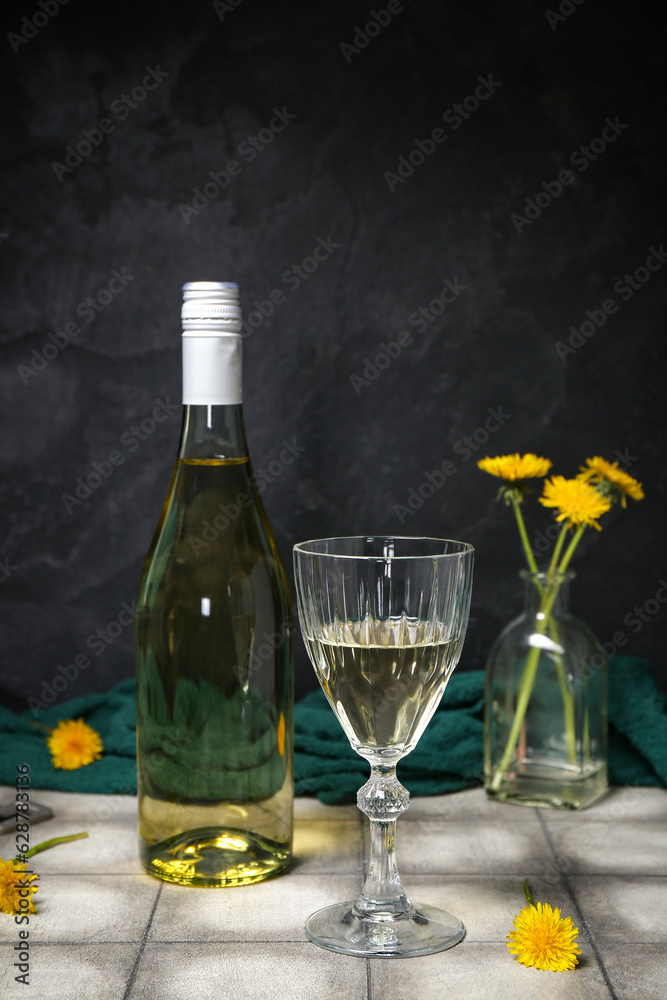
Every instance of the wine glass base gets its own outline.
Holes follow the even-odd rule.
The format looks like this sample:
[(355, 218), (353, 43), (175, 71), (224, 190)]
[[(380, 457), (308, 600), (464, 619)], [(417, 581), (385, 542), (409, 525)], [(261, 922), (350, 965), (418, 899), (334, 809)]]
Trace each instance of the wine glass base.
[(377, 958), (403, 958), (427, 955), (451, 948), (462, 940), (465, 934), (465, 927), (459, 919), (447, 911), (432, 906), (415, 904), (405, 913), (398, 915), (384, 915), (376, 914), (372, 917), (364, 917), (355, 913), (356, 901), (352, 900), (321, 909), (310, 916), (305, 924), (305, 935), (318, 946), (340, 953), (353, 956)]

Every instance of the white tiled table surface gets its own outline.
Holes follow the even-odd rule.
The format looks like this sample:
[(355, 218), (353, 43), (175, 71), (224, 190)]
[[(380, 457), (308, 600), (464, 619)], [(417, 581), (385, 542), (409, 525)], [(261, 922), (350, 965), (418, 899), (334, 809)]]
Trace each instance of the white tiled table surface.
[[(353, 806), (326, 806), (313, 799), (295, 800), (295, 863), (287, 875), (251, 886), (213, 890), (180, 887), (158, 882), (143, 873), (137, 858), (135, 798), (33, 791), (34, 800), (51, 806), (56, 818), (32, 827), (32, 842), (88, 829), (89, 839), (57, 847), (33, 859), (40, 878), (36, 915), (30, 919), (30, 987), (14, 982), (17, 930), (13, 917), (0, 913), (0, 996), (5, 1000), (207, 1000), (482, 1000), (667, 1000), (667, 790), (616, 788), (600, 803), (576, 815), (504, 805), (488, 801), (481, 788), (445, 796), (414, 799), (397, 826), (397, 853), (404, 884), (411, 898), (448, 908), (462, 918), (468, 931), (462, 944), (434, 956), (399, 961), (358, 959), (329, 953), (308, 942), (301, 929), (306, 916), (319, 907), (357, 896), (361, 888), (368, 854), (368, 822)], [(509, 955), (504, 941), (523, 902), (522, 881), (528, 875), (534, 897), (560, 907), (579, 926), (580, 964), (574, 972), (558, 974), (523, 968)], [(0, 857), (14, 856), (14, 833), (0, 838)], [(0, 799), (8, 799), (12, 790), (2, 789)]]

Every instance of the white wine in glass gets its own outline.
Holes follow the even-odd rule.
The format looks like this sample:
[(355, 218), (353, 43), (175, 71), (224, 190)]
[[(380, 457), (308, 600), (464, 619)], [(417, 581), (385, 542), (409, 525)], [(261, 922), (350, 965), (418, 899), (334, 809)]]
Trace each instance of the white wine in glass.
[(302, 633), (321, 686), (355, 751), (371, 763), (371, 779), (358, 791), (357, 805), (371, 820), (371, 854), (367, 878), (360, 899), (319, 910), (305, 924), (306, 935), (318, 945), (345, 954), (370, 957), (404, 957), (425, 955), (454, 946), (466, 933), (461, 921), (447, 911), (411, 903), (402, 887), (395, 860), (395, 820), (408, 807), (409, 794), (396, 777), (396, 763), (415, 747), (438, 705), (461, 651), (467, 625), (472, 581), (473, 548), (465, 543), (429, 538), (397, 538), (360, 536), (303, 542), (294, 548), (295, 576)]

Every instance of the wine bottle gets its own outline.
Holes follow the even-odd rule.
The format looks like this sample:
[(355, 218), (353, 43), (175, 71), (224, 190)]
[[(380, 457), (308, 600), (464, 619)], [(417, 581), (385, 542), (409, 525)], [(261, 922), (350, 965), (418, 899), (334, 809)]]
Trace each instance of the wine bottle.
[(293, 662), (289, 591), (286, 574), (252, 474), (244, 428), (241, 398), (241, 314), (237, 284), (197, 282), (184, 285), (183, 324), (183, 423), (177, 460), (166, 500), (143, 571), (137, 608), (137, 746), (140, 853), (145, 871), (165, 881), (202, 886), (228, 886), (259, 881), (286, 868), (291, 858), (293, 790), (292, 748)]

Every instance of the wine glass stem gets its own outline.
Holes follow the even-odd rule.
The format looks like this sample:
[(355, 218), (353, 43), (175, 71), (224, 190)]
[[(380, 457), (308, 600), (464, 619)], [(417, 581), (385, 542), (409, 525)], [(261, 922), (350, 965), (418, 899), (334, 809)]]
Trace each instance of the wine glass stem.
[(396, 915), (409, 911), (411, 906), (401, 882), (396, 862), (395, 849), (396, 818), (408, 807), (409, 794), (396, 778), (395, 767), (373, 765), (370, 780), (358, 793), (359, 808), (369, 817), (371, 846), (368, 872), (361, 896), (356, 906), (357, 911), (371, 916), (381, 913)]

